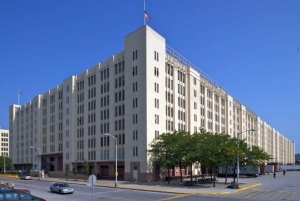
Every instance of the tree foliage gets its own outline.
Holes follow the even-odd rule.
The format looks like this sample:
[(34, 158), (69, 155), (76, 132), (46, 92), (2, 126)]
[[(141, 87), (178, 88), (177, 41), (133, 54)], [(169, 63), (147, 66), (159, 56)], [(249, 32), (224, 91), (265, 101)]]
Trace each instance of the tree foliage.
[(70, 168), (69, 164), (65, 164), (65, 172), (66, 180), (68, 180), (69, 172), (70, 172)]
[(85, 180), (87, 180), (87, 176), (89, 175), (89, 164), (87, 160), (84, 160), (83, 165), (83, 172), (85, 176)]
[(4, 171), (4, 160), (5, 160), (5, 169), (6, 171), (10, 171), (13, 170), (13, 166), (12, 159), (9, 157), (5, 157), (5, 159), (4, 158), (4, 156), (0, 156), (0, 170), (3, 171)]
[(77, 161), (75, 161), (73, 165), (72, 171), (74, 175), (74, 179), (76, 182), (77, 178), (78, 170)]
[[(168, 175), (170, 179), (170, 168), (176, 165), (182, 166), (183, 165), (190, 165), (196, 162), (201, 163), (201, 166), (212, 169), (224, 166), (236, 165), (236, 160), (239, 155), (240, 161), (240, 165), (246, 165), (259, 166), (265, 164), (272, 157), (257, 146), (249, 147), (245, 142), (236, 138), (232, 138), (227, 134), (222, 133), (222, 134), (208, 132), (204, 129), (200, 129), (199, 131), (191, 135), (187, 132), (181, 131), (175, 131), (172, 133), (164, 133), (150, 143), (150, 148), (148, 151), (154, 158), (157, 165), (168, 169)], [(191, 180), (192, 178), (192, 172), (191, 174)]]

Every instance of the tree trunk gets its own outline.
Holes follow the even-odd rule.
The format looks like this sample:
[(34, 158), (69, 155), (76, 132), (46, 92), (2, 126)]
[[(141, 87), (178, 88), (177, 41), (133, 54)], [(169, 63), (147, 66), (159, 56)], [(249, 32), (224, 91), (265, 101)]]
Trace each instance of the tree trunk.
[(190, 179), (191, 177), (191, 183), (193, 179), (192, 180), (193, 176), (192, 169), (192, 164), (191, 167), (191, 175)]
[(216, 177), (214, 172), (213, 186), (214, 187), (215, 187)]
[(225, 174), (225, 186), (227, 183), (228, 171), (227, 173), (228, 166), (224, 166), (226, 167)]
[(180, 161), (180, 171), (179, 169), (180, 173), (180, 178), (182, 184), (182, 170), (181, 172), (182, 166), (182, 161), (180, 159), (179, 163)]
[(170, 184), (170, 168), (168, 166), (168, 184)]

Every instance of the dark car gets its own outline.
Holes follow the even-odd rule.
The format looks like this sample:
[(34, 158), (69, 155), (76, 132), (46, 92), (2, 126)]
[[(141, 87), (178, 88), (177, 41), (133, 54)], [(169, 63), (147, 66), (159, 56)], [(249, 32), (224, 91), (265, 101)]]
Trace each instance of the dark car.
[(62, 194), (65, 193), (63, 194), (67, 193), (71, 193), (71, 195), (74, 191), (75, 190), (68, 185), (70, 184), (64, 183), (54, 183), (54, 184), (50, 186), (50, 191), (53, 192), (57, 192)]
[(20, 179), (23, 180), (31, 180), (31, 176), (26, 174), (22, 174), (21, 176), (20, 174)]
[(46, 201), (45, 199), (34, 196), (30, 194), (18, 191), (0, 191), (0, 200), (3, 201), (15, 201), (19, 200), (28, 201)]
[(11, 190), (15, 191), (22, 192), (30, 194), (32, 193), (28, 190), (26, 189), (23, 189), (13, 188), (8, 185), (4, 184), (0, 184), (0, 191)]

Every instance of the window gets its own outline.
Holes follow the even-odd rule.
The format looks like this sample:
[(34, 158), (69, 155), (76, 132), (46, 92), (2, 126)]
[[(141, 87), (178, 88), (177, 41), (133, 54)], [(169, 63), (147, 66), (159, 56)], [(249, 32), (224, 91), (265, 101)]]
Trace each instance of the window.
[(159, 69), (156, 67), (154, 67), (154, 75), (158, 77), (159, 75)]
[(133, 84), (133, 92), (137, 91), (137, 82), (136, 82), (134, 83)]
[(133, 75), (133, 76), (137, 75), (137, 66), (134, 66), (133, 69), (133, 73), (132, 71)]
[(138, 156), (138, 147), (133, 147), (133, 156)]
[(135, 98), (133, 100), (133, 108), (136, 108), (138, 105), (138, 100), (139, 99)]
[(155, 108), (159, 108), (159, 99), (156, 99), (155, 97)]
[(155, 92), (159, 93), (159, 84), (155, 82)]
[(154, 60), (159, 61), (159, 53), (155, 51), (154, 52)]
[(133, 117), (133, 124), (137, 124), (138, 122), (137, 118), (137, 114), (134, 114)]
[(155, 138), (158, 138), (159, 136), (159, 131), (156, 131), (155, 129)]
[(133, 60), (136, 60), (137, 58), (137, 50), (133, 51)]
[(159, 115), (155, 114), (155, 124), (159, 124)]
[(138, 140), (138, 132), (139, 131), (135, 130), (133, 132), (133, 140)]

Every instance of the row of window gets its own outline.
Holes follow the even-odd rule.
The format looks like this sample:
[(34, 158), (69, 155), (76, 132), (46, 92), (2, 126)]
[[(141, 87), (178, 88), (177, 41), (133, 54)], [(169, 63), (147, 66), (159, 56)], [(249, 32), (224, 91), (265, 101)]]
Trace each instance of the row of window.
[(171, 131), (173, 131), (174, 130), (173, 125), (173, 121), (169, 120), (166, 120), (166, 130)]
[(116, 106), (115, 109), (115, 117), (116, 117), (120, 116), (125, 115), (125, 105), (124, 104), (122, 105)]
[(96, 139), (94, 138), (90, 138), (92, 139), (88, 139), (88, 148), (95, 148), (96, 146)]
[(102, 107), (110, 105), (109, 104), (109, 95), (105, 96), (100, 99), (100, 106)]
[(95, 74), (89, 77), (88, 78), (88, 86), (90, 86), (96, 84), (96, 75)]
[(95, 135), (96, 133), (96, 126), (94, 125), (90, 126), (88, 128), (88, 135), (90, 136), (91, 135)]
[(100, 126), (100, 133), (102, 134), (110, 132), (109, 131), (109, 122), (105, 122), (107, 123), (101, 123)]
[(88, 90), (88, 99), (95, 97), (96, 97), (96, 87), (93, 88)]
[(115, 79), (115, 88), (121, 87), (125, 85), (125, 76), (123, 75), (124, 76), (120, 76), (120, 77)]
[(96, 113), (90, 113), (92, 114), (88, 114), (88, 123), (91, 123), (96, 122)]
[(109, 68), (105, 69), (104, 69), (100, 71), (100, 75), (101, 79), (100, 77), (101, 81), (102, 81), (109, 78)]
[(126, 129), (125, 128), (125, 119), (119, 119), (121, 120), (116, 120), (115, 123), (115, 131), (122, 130)]
[(109, 85), (110, 87), (109, 82), (106, 83), (102, 84), (101, 83), (100, 90), (101, 94), (108, 92), (109, 92)]
[[(95, 110), (96, 108), (96, 100), (95, 100), (88, 102), (88, 111)], [(83, 105), (82, 104), (82, 106), (83, 106)]]
[(109, 119), (109, 109), (103, 109), (105, 110), (101, 110), (100, 115), (100, 119), (103, 120)]

